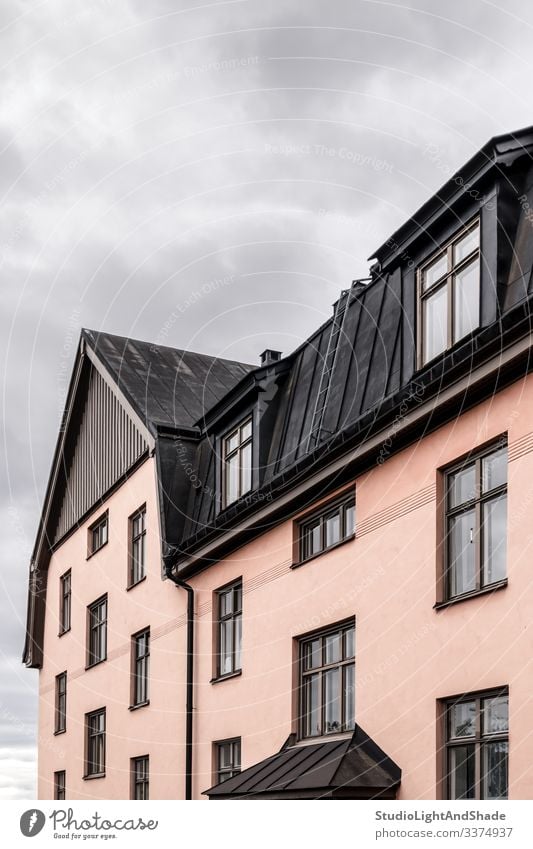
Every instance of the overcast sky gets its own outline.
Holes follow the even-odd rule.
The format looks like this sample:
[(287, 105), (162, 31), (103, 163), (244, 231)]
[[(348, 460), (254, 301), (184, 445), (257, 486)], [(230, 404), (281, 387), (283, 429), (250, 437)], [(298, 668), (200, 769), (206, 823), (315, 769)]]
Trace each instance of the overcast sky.
[(3, 0), (0, 7), (0, 230), (3, 435), (1, 503), (3, 608), (0, 620), (0, 798), (31, 798), (35, 793), (35, 737), (37, 673), (22, 667), (27, 570), (79, 330), (84, 326), (255, 363), (265, 346), (289, 352), (328, 316), (340, 289), (368, 272), (367, 256), (490, 137), (533, 123), (531, 96), (533, 9), (521, 0), (385, 2), (381, 0), (233, 0), (211, 3), (171, 0)]

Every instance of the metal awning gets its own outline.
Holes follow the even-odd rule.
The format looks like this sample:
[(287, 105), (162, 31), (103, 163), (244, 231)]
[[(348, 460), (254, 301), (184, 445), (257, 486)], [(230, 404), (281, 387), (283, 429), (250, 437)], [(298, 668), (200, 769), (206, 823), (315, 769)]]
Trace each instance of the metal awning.
[(394, 799), (401, 779), (401, 770), (360, 727), (356, 726), (353, 736), (309, 743), (286, 744), (279, 752), (204, 792), (211, 799)]

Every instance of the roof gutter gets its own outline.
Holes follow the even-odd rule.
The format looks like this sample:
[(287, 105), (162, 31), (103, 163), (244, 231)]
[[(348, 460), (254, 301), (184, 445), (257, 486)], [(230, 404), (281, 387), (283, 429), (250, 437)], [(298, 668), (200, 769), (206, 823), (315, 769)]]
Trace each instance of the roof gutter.
[(192, 800), (193, 751), (193, 709), (194, 687), (194, 588), (174, 575), (171, 566), (166, 566), (166, 576), (178, 586), (187, 592), (187, 647), (186, 652), (187, 656), (186, 673), (186, 742), (185, 765), (185, 800)]

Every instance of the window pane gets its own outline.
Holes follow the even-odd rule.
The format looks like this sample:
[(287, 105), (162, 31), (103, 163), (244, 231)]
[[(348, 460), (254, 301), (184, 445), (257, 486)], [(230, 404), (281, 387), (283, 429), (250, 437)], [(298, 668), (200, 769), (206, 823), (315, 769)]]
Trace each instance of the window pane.
[(341, 670), (337, 668), (324, 673), (325, 683), (325, 733), (337, 732), (341, 730), (341, 711), (340, 688), (340, 678)]
[(506, 483), (507, 481), (507, 446), (493, 453), (482, 459), (482, 486), (483, 492), (487, 492)]
[(226, 462), (226, 500), (229, 505), (239, 497), (239, 480), (240, 476), (239, 457), (238, 452)]
[(242, 635), (242, 618), (239, 614), (235, 619), (235, 670), (241, 669), (241, 657)]
[(424, 361), (428, 362), (447, 348), (447, 287), (445, 284), (440, 290), (430, 297), (424, 300)]
[(252, 425), (251, 421), (246, 422), (241, 428), (241, 442), (243, 442), (250, 438), (252, 434)]
[(508, 719), (508, 696), (502, 696), (485, 699), (483, 701), (483, 734), (488, 734), (499, 733), (508, 731), (509, 726)]
[(344, 703), (345, 730), (351, 730), (354, 728), (355, 720), (355, 666), (350, 664), (344, 667), (345, 680)]
[(450, 724), (449, 733), (451, 738), (475, 736), (475, 721), (476, 709), (474, 700), (469, 702), (463, 702), (451, 705), (449, 709), (449, 720)]
[(326, 518), (326, 546), (328, 547), (340, 541), (340, 511)]
[(471, 799), (475, 798), (475, 762), (474, 745), (467, 746), (454, 746), (449, 751), (450, 798), (451, 799)]
[(470, 510), (449, 520), (449, 555), (450, 559), (449, 576), (450, 595), (454, 596), (476, 589), (475, 564), (475, 517), (474, 510)]
[(483, 572), (482, 577), (484, 586), (506, 578), (506, 556), (507, 496), (503, 495), (482, 505), (483, 539)]
[(471, 500), (476, 497), (475, 476), (475, 465), (470, 466), (455, 473), (449, 476), (449, 507), (456, 507)]
[(224, 743), (219, 745), (219, 767), (222, 769), (231, 767), (232, 763), (231, 755), (232, 747), (231, 743)]
[(501, 741), (482, 745), (483, 763), (483, 799), (505, 799), (508, 795), (508, 742)]
[(320, 667), (321, 665), (320, 639), (312, 640), (306, 643), (304, 647), (304, 653), (305, 669)]
[(303, 527), (303, 546), (302, 556), (306, 558), (310, 557), (317, 553), (321, 550), (321, 543), (320, 522), (318, 519), (314, 524)]
[(433, 285), (434, 283), (445, 275), (447, 271), (447, 255), (444, 253), (428, 267), (427, 267), (423, 273), (423, 290), (425, 291)]
[(353, 505), (346, 508), (345, 513), (345, 535), (348, 536), (352, 535), (355, 531), (355, 506)]
[(232, 656), (233, 648), (233, 622), (231, 618), (222, 622), (220, 626), (220, 673), (225, 674), (233, 671), (233, 660)]
[(249, 491), (252, 485), (252, 444), (250, 443), (240, 451), (241, 463), (241, 489), (239, 495), (241, 495)]
[(233, 434), (226, 438), (225, 445), (226, 455), (234, 451), (238, 447), (239, 443), (239, 432), (237, 429)]
[(355, 628), (351, 628), (346, 631), (344, 637), (345, 641), (344, 656), (346, 658), (352, 658), (355, 654)]
[(469, 232), (460, 240), (454, 245), (453, 253), (454, 266), (464, 259), (471, 253), (479, 247), (479, 227), (477, 224), (474, 229)]
[(320, 676), (316, 674), (311, 676), (306, 677), (304, 681), (304, 695), (305, 715), (304, 730), (305, 736), (316, 736), (321, 734), (320, 708), (319, 693)]
[(480, 301), (479, 292), (479, 260), (476, 260), (454, 276), (454, 342), (462, 338), (479, 326)]
[(233, 589), (231, 589), (226, 591), (219, 593), (220, 616), (223, 617), (229, 614), (233, 611)]
[(324, 641), (325, 649), (325, 664), (328, 664), (340, 661), (341, 657), (341, 633), (335, 633), (325, 637)]

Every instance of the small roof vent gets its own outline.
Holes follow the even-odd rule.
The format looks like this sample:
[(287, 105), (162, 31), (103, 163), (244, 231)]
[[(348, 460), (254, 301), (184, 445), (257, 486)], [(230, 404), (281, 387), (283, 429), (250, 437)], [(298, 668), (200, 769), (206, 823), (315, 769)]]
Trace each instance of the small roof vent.
[(260, 356), (261, 365), (266, 365), (280, 360), (282, 356), (282, 352), (270, 349), (265, 349)]

